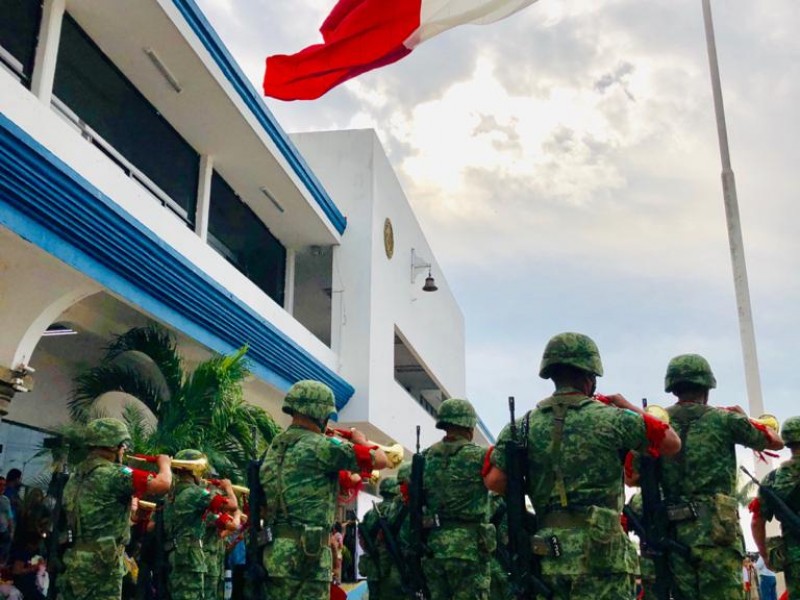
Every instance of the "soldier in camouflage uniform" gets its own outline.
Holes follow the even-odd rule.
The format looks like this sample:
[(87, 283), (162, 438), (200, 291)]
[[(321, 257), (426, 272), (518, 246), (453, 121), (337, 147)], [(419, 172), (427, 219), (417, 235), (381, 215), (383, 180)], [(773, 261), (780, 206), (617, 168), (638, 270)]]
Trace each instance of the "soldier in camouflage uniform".
[[(390, 518), (392, 503), (399, 493), (399, 488), (396, 478), (391, 477), (383, 479), (380, 483), (379, 491), (383, 501), (368, 511), (365, 515), (358, 529), (362, 548), (368, 553), (361, 556), (359, 565), (360, 575), (367, 577), (370, 600), (403, 600), (401, 589), (399, 572), (387, 549), (386, 544), (379, 525), (379, 518), (383, 517), (392, 529), (393, 523)], [(397, 536), (395, 532), (395, 541)]]
[[(783, 525), (781, 538), (772, 538), (768, 540), (766, 536), (766, 522), (775, 518), (775, 508), (767, 497), (760, 493), (758, 497), (750, 507), (753, 514), (751, 529), (760, 554), (773, 571), (783, 571), (790, 598), (800, 598), (800, 533), (792, 531)], [(781, 435), (784, 442), (791, 450), (791, 458), (765, 476), (762, 485), (771, 488), (795, 513), (800, 514), (800, 417), (791, 417), (785, 421), (781, 429)]]
[(495, 527), (497, 531), (497, 546), (490, 561), (490, 574), (491, 578), (490, 595), (491, 600), (511, 600), (511, 593), (508, 580), (508, 571), (510, 564), (507, 548), (509, 542), (508, 527), (508, 521), (506, 517), (507, 507), (504, 499), (500, 494), (492, 493), (490, 497), (490, 521)]
[(209, 491), (201, 482), (201, 477), (207, 466), (205, 455), (198, 450), (186, 449), (175, 454), (175, 460), (198, 462), (197, 468), (173, 466), (177, 481), (166, 504), (164, 514), (169, 570), (168, 586), (171, 600), (205, 600), (207, 565), (202, 541), (206, 530), (206, 519), (211, 515), (219, 532), (238, 529), (238, 503), (229, 480), (221, 480), (220, 485), (224, 495)]
[(382, 451), (369, 445), (363, 433), (353, 428), (351, 443), (325, 434), (328, 420), (336, 411), (333, 394), (329, 387), (318, 381), (304, 380), (293, 385), (285, 396), (282, 410), (292, 416), (292, 424), (274, 439), (261, 468), (260, 477), (267, 501), (267, 523), (275, 538), (264, 550), (264, 565), (268, 573), (267, 596), (272, 600), (327, 600), (330, 592), (332, 557), (328, 539), (334, 519), (340, 470), (346, 470), (360, 473), (387, 467), (388, 460)]
[(488, 450), (472, 442), (477, 416), (471, 404), (464, 399), (447, 399), (439, 408), (436, 427), (445, 431), (445, 438), (423, 451), (425, 465), (423, 485), (426, 514), (438, 516), (439, 526), (428, 531), (427, 546), (430, 556), (422, 562), (432, 600), (488, 600), (490, 583), (490, 558), (496, 547), (496, 530), (489, 522), (489, 496), (483, 480), (483, 469)]
[[(621, 527), (620, 514), (624, 500), (621, 457), (628, 451), (652, 448), (663, 455), (677, 453), (681, 442), (668, 425), (648, 415), (618, 394), (604, 398), (608, 405), (594, 398), (597, 377), (604, 373), (597, 346), (585, 334), (563, 333), (553, 337), (545, 348), (539, 375), (554, 380), (555, 392), (517, 422), (518, 431), (527, 432), (528, 471), (526, 480), (527, 492), (538, 518), (538, 535), (547, 541), (554, 535), (560, 543), (561, 555), (556, 557), (552, 547), (537, 545), (543, 581), (552, 589), (556, 599), (581, 599), (630, 600), (633, 596), (636, 550)], [(486, 484), (494, 491), (504, 494), (506, 486), (506, 446), (512, 433), (509, 426), (502, 431), (492, 457), (493, 468), (486, 475)]]
[(680, 454), (662, 459), (662, 485), (672, 536), (675, 540), (692, 548), (693, 560), (688, 561), (675, 552), (670, 553), (669, 560), (676, 600), (702, 599), (706, 600), (742, 598), (741, 564), (745, 552), (735, 495), (737, 479), (735, 445), (739, 444), (757, 450), (782, 448), (783, 444), (777, 434), (762, 426), (758, 427), (748, 419), (741, 408), (721, 409), (708, 406), (709, 390), (717, 386), (709, 363), (700, 355), (688, 354), (674, 357), (668, 365), (665, 380), (665, 390), (677, 396), (678, 402), (667, 409), (672, 425), (681, 437), (682, 445)]
[[(219, 514), (210, 512), (205, 516), (205, 528), (202, 542), (202, 546), (206, 564), (206, 572), (204, 577), (205, 591), (205, 600), (222, 600), (224, 589), (224, 566), (226, 549), (224, 536), (229, 532), (227, 527), (220, 530)], [(207, 487), (212, 494), (225, 493), (222, 488), (209, 484)]]
[(131, 496), (167, 494), (171, 483), (170, 458), (162, 455), (158, 457), (158, 474), (132, 469), (121, 464), (126, 445), (130, 443), (130, 436), (124, 422), (111, 418), (94, 419), (88, 424), (87, 443), (90, 448), (89, 456), (78, 465), (64, 488), (63, 503), (67, 525), (72, 535), (72, 542), (62, 558), (65, 570), (57, 580), (62, 600), (119, 600), (122, 592), (122, 581), (125, 571), (123, 564), (123, 550), (130, 536)]

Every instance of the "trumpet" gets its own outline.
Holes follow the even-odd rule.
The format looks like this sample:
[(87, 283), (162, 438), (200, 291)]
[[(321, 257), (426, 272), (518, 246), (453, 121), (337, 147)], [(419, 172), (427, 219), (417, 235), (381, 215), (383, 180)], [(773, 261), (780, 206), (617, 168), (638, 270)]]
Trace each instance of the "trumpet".
[(149, 511), (151, 512), (156, 510), (157, 506), (155, 502), (153, 502), (142, 500), (138, 500), (138, 508), (141, 510)]
[(778, 419), (774, 415), (766, 413), (768, 414), (763, 414), (756, 418), (750, 420), (756, 423), (761, 424), (770, 429), (776, 433), (778, 433), (780, 428)]
[[(207, 459), (203, 458), (202, 459), (188, 460), (179, 460), (171, 459), (171, 469), (181, 469), (201, 473), (205, 472), (208, 468), (208, 463)], [(130, 454), (125, 456), (128, 460), (150, 464), (154, 464), (158, 461), (156, 456), (136, 454)]]
[[(401, 444), (398, 443), (388, 446), (377, 444), (371, 441), (367, 441), (368, 445), (383, 451), (390, 463), (390, 468), (394, 469), (402, 463), (404, 458), (404, 450)], [(330, 437), (336, 436), (350, 441), (353, 433), (349, 430), (329, 427), (324, 433)], [(374, 474), (369, 478), (372, 482)]]
[[(250, 489), (245, 486), (235, 484), (231, 484), (231, 488), (232, 488), (235, 494), (242, 495), (250, 495)], [(204, 482), (213, 486), (217, 487), (221, 487), (221, 479), (216, 479), (211, 478), (209, 479), (205, 479)]]
[(670, 418), (667, 410), (662, 407), (658, 405), (647, 405), (644, 409), (645, 413), (650, 415), (654, 417), (667, 424), (670, 424)]

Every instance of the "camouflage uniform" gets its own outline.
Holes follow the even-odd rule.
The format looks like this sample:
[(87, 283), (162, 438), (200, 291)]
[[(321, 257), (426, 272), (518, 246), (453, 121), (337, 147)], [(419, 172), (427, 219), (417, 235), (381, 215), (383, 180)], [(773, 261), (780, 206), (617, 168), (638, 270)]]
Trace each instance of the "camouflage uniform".
[(359, 528), (359, 534), (368, 540), (361, 546), (370, 553), (362, 555), (359, 565), (360, 575), (367, 577), (370, 600), (405, 600), (406, 596), (402, 591), (402, 585), (399, 572), (387, 549), (378, 521), (381, 515), (395, 532), (395, 540), (397, 540), (397, 523), (391, 519), (391, 508), (394, 500), (398, 494), (398, 484), (396, 478), (385, 478), (380, 485), (380, 491), (383, 501), (367, 512)]
[[(675, 540), (692, 548), (692, 562), (673, 552), (668, 557), (674, 585), (673, 596), (678, 600), (701, 598), (706, 600), (738, 598), (742, 596), (741, 572), (744, 546), (735, 494), (737, 480), (735, 446), (739, 444), (757, 450), (765, 449), (769, 440), (745, 415), (694, 402), (679, 402), (667, 409), (671, 424), (681, 438), (683, 448), (675, 457), (662, 457), (662, 487), (671, 522), (671, 535)], [(707, 390), (717, 385), (707, 360), (698, 355), (682, 355), (672, 359), (667, 370), (665, 390), (672, 393), (681, 385), (691, 385)]]
[(204, 578), (205, 592), (205, 600), (223, 600), (224, 584), (225, 540), (220, 534), (218, 526), (218, 515), (211, 513), (206, 518), (206, 525), (202, 545), (206, 563), (206, 573)]
[(509, 542), (508, 529), (508, 521), (506, 517), (506, 504), (502, 496), (495, 494), (490, 494), (490, 520), (495, 526), (497, 534), (496, 547), (490, 562), (490, 574), (491, 578), (490, 591), (490, 599), (495, 600), (511, 600), (511, 593), (509, 587), (508, 576), (509, 560), (506, 551)]
[[(329, 545), (329, 533), (333, 524), (338, 487), (339, 470), (361, 471), (353, 444), (291, 424), (287, 430), (275, 437), (261, 467), (260, 477), (267, 501), (267, 522), (272, 529), (274, 540), (264, 550), (264, 565), (270, 577), (266, 583), (269, 600), (328, 600), (332, 571), (332, 557)], [(320, 382), (306, 380), (294, 384), (284, 399), (283, 412), (303, 415), (315, 421), (323, 431), (328, 418), (336, 412), (332, 390)]]
[[(633, 597), (634, 575), (636, 571), (636, 549), (620, 525), (620, 514), (624, 500), (621, 458), (627, 451), (645, 449), (648, 444), (644, 420), (640, 414), (605, 405), (575, 389), (560, 388), (517, 422), (517, 429), (528, 432), (527, 441), (528, 457), (527, 492), (538, 518), (540, 537), (558, 537), (562, 553), (561, 557), (541, 556), (541, 577), (559, 599), (582, 599), (629, 600)], [(554, 365), (565, 365), (600, 377), (603, 372), (598, 350), (592, 339), (580, 334), (564, 333), (551, 339), (545, 350), (540, 370), (541, 378), (550, 378)], [(506, 473), (506, 444), (511, 440), (511, 431), (508, 425), (501, 433), (491, 461)], [(559, 437), (556, 433), (556, 418), (563, 414), (563, 431)]]
[[(176, 482), (166, 504), (164, 515), (167, 544), (169, 571), (168, 585), (171, 600), (206, 600), (205, 592), (206, 588), (207, 564), (202, 542), (206, 528), (203, 517), (209, 513), (219, 514), (225, 501), (223, 496), (212, 492), (194, 481), (188, 481), (184, 479)], [(176, 460), (196, 460), (206, 457), (197, 450), (182, 450), (175, 455)]]
[[(794, 454), (790, 459), (784, 462), (776, 469), (765, 476), (762, 485), (773, 489), (782, 500), (796, 513), (800, 514), (800, 456)], [(785, 547), (781, 561), (772, 551), (768, 557), (774, 570), (783, 570), (790, 598), (800, 598), (800, 535), (782, 526), (782, 540)], [(800, 417), (793, 417), (786, 420), (781, 431), (784, 442), (792, 447), (800, 443)], [(770, 501), (763, 494), (759, 494), (760, 512), (764, 520), (769, 521), (775, 517), (775, 509)], [(768, 540), (768, 548), (773, 547), (772, 540)]]
[[(78, 465), (65, 487), (63, 499), (66, 519), (73, 536), (73, 543), (65, 553), (63, 559), (65, 571), (58, 577), (58, 586), (62, 600), (119, 600), (122, 592), (122, 580), (126, 570), (123, 563), (123, 550), (130, 537), (130, 508), (132, 494), (143, 491), (140, 486), (146, 486), (148, 474), (91, 454)], [(130, 440), (126, 426), (116, 419), (105, 418), (92, 421), (88, 426), (89, 444), (94, 447), (113, 449)]]
[[(432, 600), (488, 600), (490, 582), (489, 563), (496, 546), (496, 532), (494, 526), (488, 523), (489, 497), (483, 481), (482, 470), (487, 450), (465, 438), (448, 433), (445, 438), (425, 450), (424, 493), (426, 513), (438, 515), (440, 526), (429, 531), (427, 537), (427, 547), (431, 557), (422, 562)], [(443, 429), (452, 426), (473, 430), (477, 422), (475, 411), (467, 400), (448, 399), (440, 407), (436, 426)]]

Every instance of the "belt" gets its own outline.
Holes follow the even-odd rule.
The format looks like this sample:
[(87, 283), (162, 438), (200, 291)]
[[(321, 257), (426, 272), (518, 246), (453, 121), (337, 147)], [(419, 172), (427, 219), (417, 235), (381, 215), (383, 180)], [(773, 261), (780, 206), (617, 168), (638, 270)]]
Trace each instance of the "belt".
[(588, 515), (584, 513), (569, 511), (555, 511), (544, 514), (538, 521), (539, 528), (585, 528), (589, 526)]

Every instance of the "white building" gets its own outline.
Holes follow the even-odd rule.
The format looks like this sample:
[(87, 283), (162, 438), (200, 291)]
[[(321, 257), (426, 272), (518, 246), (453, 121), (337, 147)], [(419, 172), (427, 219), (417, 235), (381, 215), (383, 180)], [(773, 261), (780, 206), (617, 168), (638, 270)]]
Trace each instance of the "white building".
[[(0, 329), (0, 414), (1, 471), (19, 465), (49, 428), (67, 419), (66, 403), (74, 374), (98, 359), (110, 338), (136, 325), (159, 322), (177, 335), (183, 355), (192, 363), (248, 344), (254, 376), (247, 384), (246, 398), (284, 419), (278, 408), (284, 391), (299, 378), (319, 378), (333, 388), (343, 421), (362, 424), (378, 442), (398, 441), (411, 448), (415, 424), (422, 426), (425, 445), (437, 437), (432, 417), (442, 397), (464, 395), (464, 322), (457, 305), (373, 133), (303, 134), (293, 143), (275, 121), (192, 0), (44, 0), (0, 2)], [(421, 292), (429, 268), (411, 269), (428, 262), (438, 290)], [(390, 258), (383, 240), (391, 222), (395, 250)], [(78, 335), (53, 336), (61, 326), (74, 329)]]

